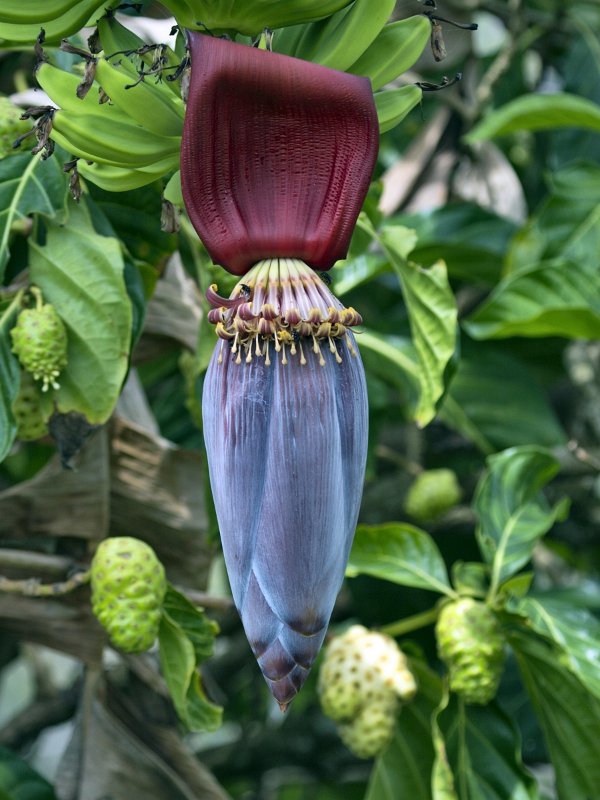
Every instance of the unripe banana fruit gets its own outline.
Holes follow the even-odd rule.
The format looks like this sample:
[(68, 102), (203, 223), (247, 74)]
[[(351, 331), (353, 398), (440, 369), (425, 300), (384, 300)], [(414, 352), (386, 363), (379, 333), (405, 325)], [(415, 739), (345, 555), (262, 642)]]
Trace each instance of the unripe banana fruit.
[(141, 540), (129, 537), (116, 537), (106, 539), (99, 545), (91, 565), (92, 610), (95, 615), (107, 632), (112, 643), (125, 652), (143, 652), (151, 647), (157, 636), (167, 584), (164, 569), (152, 548)]
[(321, 703), (324, 713), (339, 723), (339, 732), (346, 745), (359, 757), (368, 758), (377, 755), (386, 747), (393, 735), (395, 719), (400, 703), (410, 700), (416, 692), (416, 682), (408, 667), (406, 658), (393, 639), (383, 634), (370, 631), (359, 624), (351, 627), (342, 635), (333, 639), (327, 647), (319, 675), (319, 690)]
[(492, 610), (485, 604), (470, 598), (463, 598), (442, 607), (436, 626), (436, 636), (439, 656), (448, 669), (450, 688), (459, 695), (468, 703), (485, 704), (491, 701), (495, 695), (502, 675), (505, 655), (503, 635), (498, 621)]

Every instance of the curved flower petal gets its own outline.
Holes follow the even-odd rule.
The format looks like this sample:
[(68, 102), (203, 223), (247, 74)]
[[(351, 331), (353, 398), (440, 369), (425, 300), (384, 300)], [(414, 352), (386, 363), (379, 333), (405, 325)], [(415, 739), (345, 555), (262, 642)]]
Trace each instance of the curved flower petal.
[(356, 220), (370, 183), (378, 146), (378, 122), (369, 80), (297, 59), (189, 31), (192, 72), (181, 150), (182, 191), (189, 216), (214, 262), (240, 276), (260, 260), (277, 256), (298, 258), (318, 269), (329, 269), (336, 260), (345, 257)]

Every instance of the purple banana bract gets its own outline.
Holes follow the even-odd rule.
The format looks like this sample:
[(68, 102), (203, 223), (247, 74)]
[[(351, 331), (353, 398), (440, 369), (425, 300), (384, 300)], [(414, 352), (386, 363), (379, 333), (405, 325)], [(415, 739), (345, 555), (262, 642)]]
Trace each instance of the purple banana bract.
[(203, 401), (204, 432), (213, 493), (233, 595), (252, 649), (275, 698), (285, 707), (301, 687), (320, 648), (343, 577), (359, 511), (367, 450), (368, 414), (364, 371), (349, 327), (361, 321), (354, 309), (344, 309), (314, 272), (300, 262), (275, 259), (251, 269), (231, 295), (242, 300), (236, 307), (216, 307), (210, 317), (222, 338), (217, 345), (205, 379)]

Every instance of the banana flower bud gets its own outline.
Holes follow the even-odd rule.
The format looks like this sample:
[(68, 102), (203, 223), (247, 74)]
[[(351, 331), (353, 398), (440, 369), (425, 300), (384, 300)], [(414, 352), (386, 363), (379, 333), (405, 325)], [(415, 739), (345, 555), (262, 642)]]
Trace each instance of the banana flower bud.
[(366, 80), (295, 59), (198, 34), (190, 34), (192, 72), (182, 147), (182, 186), (188, 214), (213, 260), (241, 278), (228, 299), (218, 295), (214, 284), (206, 293), (212, 308), (208, 317), (219, 338), (204, 381), (203, 425), (212, 489), (231, 587), (250, 645), (275, 699), (284, 710), (302, 686), (320, 648), (343, 577), (359, 511), (367, 450), (368, 418), (365, 375), (351, 329), (363, 321), (356, 310), (342, 306), (313, 268), (327, 269), (344, 256), (368, 187), (376, 155), (378, 126), (370, 85)]

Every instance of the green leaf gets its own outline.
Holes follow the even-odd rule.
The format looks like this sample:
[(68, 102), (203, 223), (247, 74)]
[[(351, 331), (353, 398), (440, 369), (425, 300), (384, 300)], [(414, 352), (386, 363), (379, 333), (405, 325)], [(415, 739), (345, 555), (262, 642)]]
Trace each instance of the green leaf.
[(600, 784), (600, 761), (598, 757), (598, 743), (600, 739), (600, 703), (563, 664), (557, 649), (532, 634), (512, 632), (510, 642), (515, 652), (520, 671), (543, 732), (557, 779), (558, 796), (567, 800), (574, 798), (596, 798)]
[(445, 683), (442, 697), (438, 706), (431, 717), (432, 738), (435, 754), (432, 772), (432, 800), (459, 800), (455, 790), (454, 777), (449, 761), (445, 741), (438, 722), (440, 714), (448, 707), (450, 698), (447, 685)]
[(560, 662), (574, 673), (586, 688), (600, 700), (600, 621), (587, 610), (543, 595), (531, 595), (508, 605), (509, 610), (522, 615), (526, 618), (528, 626), (557, 646), (561, 654)]
[[(439, 716), (438, 721), (460, 800), (537, 800), (538, 796), (535, 779), (524, 770), (520, 754), (520, 738), (517, 730), (508, 717), (503, 714), (494, 703), (485, 707), (468, 706), (454, 697), (448, 707)], [(434, 800), (445, 800), (457, 795), (434, 794)]]
[(213, 655), (214, 644), (215, 638), (219, 631), (219, 627), (217, 623), (206, 616), (203, 609), (194, 605), (187, 597), (176, 590), (172, 585), (168, 584), (163, 606), (164, 610), (169, 616), (180, 628), (193, 645), (196, 661), (200, 663)]
[(405, 523), (390, 523), (382, 525), (374, 526), (358, 525), (346, 572), (349, 577), (365, 574), (402, 585), (425, 589), (453, 596), (444, 562), (440, 553), (432, 538), (426, 532)]
[(600, 167), (592, 163), (579, 163), (556, 172), (551, 178), (550, 195), (524, 228), (514, 237), (506, 257), (507, 265), (511, 272), (544, 261), (562, 258), (578, 264), (580, 268), (590, 274), (590, 267), (600, 249)]
[(215, 730), (221, 725), (222, 709), (209, 701), (204, 692), (198, 671), (194, 645), (180, 626), (165, 611), (161, 619), (159, 634), (159, 654), (162, 673), (166, 682), (178, 716), (190, 730)]
[(488, 453), (513, 445), (535, 444), (548, 447), (565, 444), (566, 436), (544, 393), (526, 365), (509, 353), (495, 346), (483, 345), (466, 341), (461, 349), (461, 357), (439, 412), (439, 417), (450, 426), (472, 441), (484, 452)]
[(387, 226), (378, 236), (400, 281), (409, 317), (413, 341), (421, 366), (419, 378), (421, 386), (420, 399), (414, 416), (418, 426), (425, 426), (435, 416), (437, 403), (441, 398), (445, 389), (444, 373), (455, 351), (457, 336), (457, 311), (455, 299), (449, 284), (446, 268), (443, 262), (438, 262), (427, 269), (406, 260), (405, 244), (407, 239), (406, 229), (396, 226)]
[(0, 463), (4, 460), (11, 448), (17, 431), (17, 427), (12, 410), (12, 406), (18, 394), (20, 382), (20, 368), (17, 358), (12, 352), (12, 342), (9, 331), (14, 327), (20, 308), (20, 295), (2, 309), (0, 305)]
[(160, 223), (162, 206), (162, 183), (154, 182), (142, 188), (124, 192), (107, 192), (95, 186), (89, 188), (97, 205), (106, 216), (112, 230), (124, 244), (134, 260), (142, 261), (162, 270), (177, 246), (177, 236), (162, 231)]
[(67, 179), (56, 158), (43, 161), (40, 155), (33, 157), (29, 154), (19, 154), (0, 160), (0, 281), (1, 283), (9, 256), (9, 241), (11, 225), (16, 221), (34, 212), (42, 213), (50, 218), (56, 218), (63, 221), (67, 192)]
[(399, 88), (375, 93), (374, 98), (378, 116), (380, 133), (383, 133), (393, 128), (400, 123), (415, 106), (418, 105), (422, 98), (422, 92), (420, 88), (414, 85), (410, 85)]
[(434, 757), (431, 734), (431, 717), (440, 700), (441, 694), (441, 681), (437, 675), (421, 662), (411, 660), (410, 667), (418, 680), (418, 693), (415, 699), (403, 708), (398, 719), (394, 738), (384, 754), (377, 759), (370, 778), (365, 800), (398, 800), (403, 797), (412, 800), (431, 800), (431, 774)]
[(431, 33), (431, 22), (424, 16), (418, 15), (386, 25), (377, 37), (356, 62), (347, 68), (348, 72), (370, 78), (375, 92), (410, 68), (418, 59), (429, 41)]
[(0, 800), (57, 800), (52, 786), (40, 775), (36, 772), (22, 759), (14, 753), (6, 748), (0, 746)]
[(522, 130), (536, 131), (569, 127), (580, 127), (600, 132), (600, 106), (581, 97), (564, 93), (555, 94), (534, 94), (521, 96), (498, 109), (486, 114), (485, 118), (466, 135), (465, 140), (471, 143)]
[(485, 561), (491, 566), (492, 573), (490, 593), (494, 596), (501, 583), (519, 570), (530, 558), (536, 543), (552, 526), (557, 519), (563, 518), (569, 505), (561, 501), (552, 509), (541, 493), (542, 487), (555, 476), (560, 465), (547, 450), (533, 446), (524, 446), (509, 449), (487, 458), (488, 470), (478, 484), (473, 505), (479, 519), (476, 534), (479, 546)]
[(452, 577), (452, 584), (458, 593), (462, 595), (484, 598), (486, 596), (489, 584), (489, 567), (481, 562), (471, 562), (455, 561), (452, 565), (451, 569)]
[(341, 296), (380, 275), (390, 271), (390, 266), (387, 260), (381, 255), (366, 253), (346, 261), (338, 262), (333, 278), (333, 290), (336, 296)]
[(489, 297), (464, 324), (465, 329), (476, 339), (504, 338), (514, 336), (540, 337), (545, 336), (560, 336), (572, 338), (600, 338), (600, 283), (597, 279), (597, 265), (591, 262), (578, 264), (569, 261), (557, 260), (522, 268), (510, 274), (498, 284)]
[(452, 203), (430, 212), (398, 216), (394, 220), (416, 231), (418, 242), (411, 256), (416, 262), (428, 264), (443, 259), (446, 263), (450, 277), (477, 284), (493, 286), (499, 281), (507, 250), (518, 228), (514, 223), (470, 203)]
[(361, 353), (368, 375), (376, 376), (393, 386), (401, 393), (407, 416), (414, 418), (420, 394), (420, 375), (419, 366), (413, 344), (409, 339), (397, 336), (379, 334), (368, 330), (363, 329), (358, 339)]
[(128, 366), (132, 319), (131, 305), (125, 288), (123, 255), (118, 240), (98, 235), (93, 228), (85, 207), (72, 207), (69, 223), (66, 227), (49, 226), (45, 246), (31, 242), (30, 274), (32, 282), (41, 288), (46, 301), (54, 305), (66, 326), (68, 337), (68, 363), (60, 378), (60, 388), (55, 394), (58, 410), (64, 413), (75, 411), (86, 416), (90, 423), (99, 424), (108, 419), (117, 401)]

